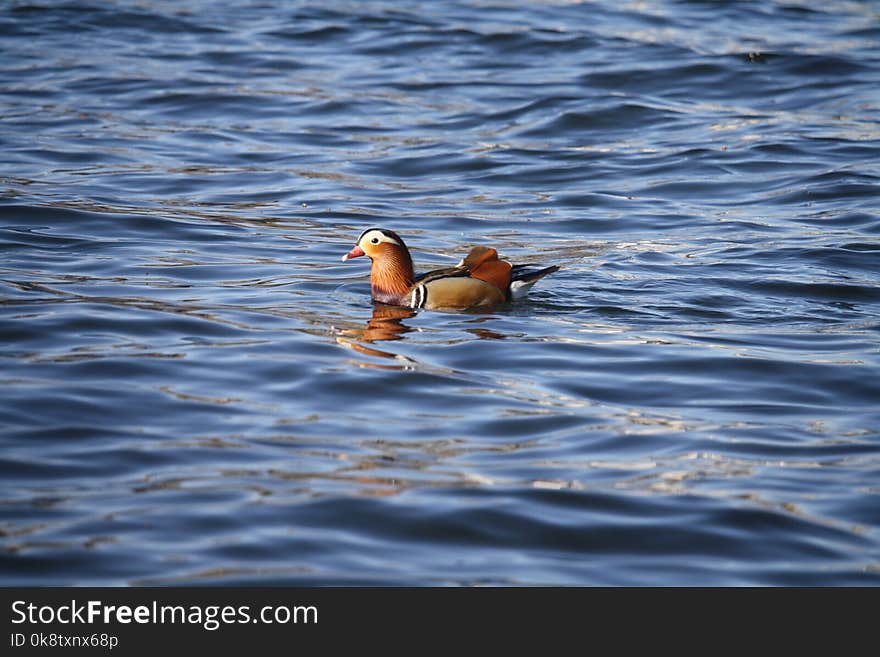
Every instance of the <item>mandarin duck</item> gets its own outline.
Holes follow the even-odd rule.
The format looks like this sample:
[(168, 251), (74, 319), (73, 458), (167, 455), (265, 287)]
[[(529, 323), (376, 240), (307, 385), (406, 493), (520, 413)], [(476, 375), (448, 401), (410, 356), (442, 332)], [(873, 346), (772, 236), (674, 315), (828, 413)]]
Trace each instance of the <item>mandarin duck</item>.
[(400, 236), (391, 230), (372, 228), (363, 232), (352, 249), (342, 258), (342, 262), (365, 255), (371, 259), (371, 285), (373, 301), (391, 305), (430, 309), (463, 309), (490, 306), (522, 298), (539, 279), (558, 270), (556, 265), (540, 268), (530, 265), (515, 265), (500, 259), (494, 247), (476, 246), (454, 267), (435, 270), (416, 276), (409, 250)]

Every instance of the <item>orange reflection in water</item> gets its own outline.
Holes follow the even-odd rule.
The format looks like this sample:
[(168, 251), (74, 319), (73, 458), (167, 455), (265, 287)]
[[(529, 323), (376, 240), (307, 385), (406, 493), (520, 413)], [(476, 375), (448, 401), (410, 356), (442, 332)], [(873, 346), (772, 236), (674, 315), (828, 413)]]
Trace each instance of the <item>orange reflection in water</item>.
[(344, 336), (337, 337), (337, 342), (366, 355), (385, 358), (401, 358), (396, 354), (360, 344), (403, 339), (404, 334), (413, 330), (402, 321), (416, 315), (414, 310), (404, 307), (376, 304), (371, 317), (363, 329), (351, 329), (344, 331)]

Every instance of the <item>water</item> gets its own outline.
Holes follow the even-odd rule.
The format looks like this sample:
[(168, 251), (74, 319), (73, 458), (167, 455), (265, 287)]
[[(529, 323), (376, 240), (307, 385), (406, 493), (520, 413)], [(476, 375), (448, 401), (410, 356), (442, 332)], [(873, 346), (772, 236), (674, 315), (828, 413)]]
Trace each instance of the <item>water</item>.
[[(0, 131), (0, 345), (0, 583), (9, 584), (843, 585), (880, 583), (880, 9), (871, 2), (281, 2), (31, 0), (5, 3), (0, 11)], [(366, 261), (339, 262), (364, 228), (393, 228), (408, 239), (419, 270), (448, 265), (475, 244), (493, 245), (516, 261), (563, 265), (523, 302), (481, 313), (397, 312), (370, 304)]]

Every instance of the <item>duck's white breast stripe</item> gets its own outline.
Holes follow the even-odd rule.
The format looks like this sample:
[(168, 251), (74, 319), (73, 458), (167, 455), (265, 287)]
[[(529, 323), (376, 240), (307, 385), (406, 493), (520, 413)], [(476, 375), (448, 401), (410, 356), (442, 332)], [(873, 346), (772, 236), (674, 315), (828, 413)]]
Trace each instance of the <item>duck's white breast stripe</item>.
[(424, 284), (420, 284), (413, 289), (411, 302), (410, 304), (411, 308), (423, 308), (427, 300), (427, 290)]

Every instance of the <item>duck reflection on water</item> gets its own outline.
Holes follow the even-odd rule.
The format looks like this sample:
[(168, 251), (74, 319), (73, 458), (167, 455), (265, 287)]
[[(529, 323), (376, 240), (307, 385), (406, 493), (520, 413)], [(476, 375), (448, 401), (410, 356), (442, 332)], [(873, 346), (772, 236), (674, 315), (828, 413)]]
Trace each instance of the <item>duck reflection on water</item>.
[[(364, 355), (404, 361), (406, 365), (394, 365), (358, 362), (358, 366), (397, 369), (407, 369), (417, 365), (416, 361), (409, 357), (367, 345), (378, 342), (396, 341), (405, 339), (406, 334), (418, 330), (403, 322), (417, 315), (417, 311), (405, 307), (374, 303), (372, 315), (363, 328), (343, 329), (337, 337), (337, 343), (344, 345)], [(465, 330), (479, 339), (490, 339), (495, 340), (506, 339), (507, 335), (490, 329), (479, 327), (472, 327)]]
[[(357, 329), (345, 329), (336, 341), (368, 356), (405, 360), (411, 363), (411, 359), (400, 355), (370, 347), (361, 343), (368, 343), (398, 340), (403, 339), (405, 334), (415, 329), (402, 322), (416, 315), (416, 311), (405, 307), (382, 304), (374, 304), (372, 315), (363, 328)], [(365, 363), (358, 364), (367, 367), (390, 367), (397, 368), (401, 366), (380, 365)]]

